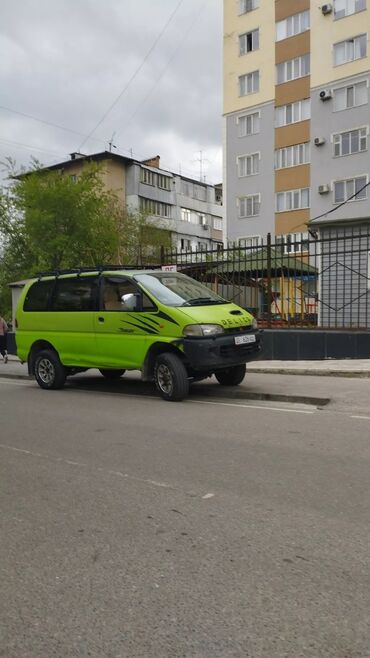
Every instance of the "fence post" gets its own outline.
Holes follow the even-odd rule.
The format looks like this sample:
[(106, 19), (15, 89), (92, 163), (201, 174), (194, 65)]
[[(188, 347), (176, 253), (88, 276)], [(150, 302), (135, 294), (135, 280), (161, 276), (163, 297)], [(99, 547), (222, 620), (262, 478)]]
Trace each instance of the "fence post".
[(267, 324), (268, 328), (271, 328), (271, 319), (272, 293), (271, 270), (271, 233), (268, 233), (267, 236), (267, 303), (268, 307), (267, 312)]

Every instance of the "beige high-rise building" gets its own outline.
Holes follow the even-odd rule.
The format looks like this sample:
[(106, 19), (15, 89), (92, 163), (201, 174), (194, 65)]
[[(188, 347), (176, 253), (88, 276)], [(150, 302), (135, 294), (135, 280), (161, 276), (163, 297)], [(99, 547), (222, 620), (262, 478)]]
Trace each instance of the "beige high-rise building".
[(307, 232), (307, 222), (356, 194), (354, 198), (336, 211), (336, 217), (370, 217), (370, 193), (365, 184), (369, 181), (370, 161), (368, 149), (370, 116), (369, 101), (370, 66), (369, 62), (370, 0), (334, 0), (330, 4), (310, 0), (224, 0), (224, 202), (227, 239), (249, 246), (255, 244), (269, 232), (276, 236), (282, 236), (289, 252), (293, 250), (295, 235)]

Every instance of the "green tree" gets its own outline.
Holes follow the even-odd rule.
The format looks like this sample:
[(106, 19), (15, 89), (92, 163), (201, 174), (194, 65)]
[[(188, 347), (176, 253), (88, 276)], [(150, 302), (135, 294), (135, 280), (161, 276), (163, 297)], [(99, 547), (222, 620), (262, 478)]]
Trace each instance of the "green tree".
[(30, 277), (40, 271), (112, 263), (138, 266), (150, 263), (160, 263), (161, 246), (171, 248), (171, 234), (162, 224), (149, 219), (146, 213), (126, 211), (115, 193), (107, 189), (104, 183), (102, 167), (94, 163), (86, 164), (76, 178), (46, 169), (36, 160), (31, 161), (30, 171), (17, 170), (14, 162), (8, 159), (5, 165), (8, 174), (6, 182), (0, 191), (0, 308), (3, 313), (9, 313), (11, 303), (8, 282)]

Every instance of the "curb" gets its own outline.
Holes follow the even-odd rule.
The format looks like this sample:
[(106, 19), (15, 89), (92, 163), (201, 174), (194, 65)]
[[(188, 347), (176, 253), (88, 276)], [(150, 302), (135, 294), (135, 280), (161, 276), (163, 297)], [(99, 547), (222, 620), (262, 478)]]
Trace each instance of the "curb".
[[(331, 402), (331, 398), (324, 398), (311, 396), (282, 394), (259, 393), (251, 391), (245, 391), (239, 388), (231, 388), (218, 386), (200, 385), (195, 384), (193, 390), (200, 398), (204, 397), (209, 398), (229, 400), (252, 400), (289, 403), (312, 405), (318, 407), (322, 407), (327, 405)], [(33, 377), (27, 375), (9, 374), (0, 374), (0, 378), (33, 381)], [(153, 391), (146, 392), (144, 390), (139, 393), (144, 397), (147, 395), (153, 395)], [(106, 392), (116, 394), (120, 391), (109, 390), (107, 386)]]
[(303, 368), (299, 369), (285, 368), (248, 368), (248, 373), (259, 374), (269, 374), (292, 375), (300, 375), (336, 377), (359, 378), (370, 378), (370, 371), (357, 371), (335, 370), (307, 369)]

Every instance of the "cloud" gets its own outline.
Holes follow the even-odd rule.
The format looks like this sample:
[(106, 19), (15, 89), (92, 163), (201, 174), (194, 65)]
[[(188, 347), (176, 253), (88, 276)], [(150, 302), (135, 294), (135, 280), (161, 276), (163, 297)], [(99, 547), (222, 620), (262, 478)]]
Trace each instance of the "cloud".
[[(3, 0), (0, 33), (0, 87), (2, 91), (1, 105), (68, 128), (81, 134), (61, 130), (0, 108), (0, 159), (11, 154), (20, 163), (27, 163), (31, 152), (47, 164), (62, 159), (81, 144), (84, 135), (89, 134), (130, 80), (137, 69), (142, 67), (117, 104), (83, 147), (83, 152), (94, 152), (106, 148), (113, 133), (120, 153), (126, 154), (131, 148), (135, 157), (144, 158), (159, 152), (163, 165), (175, 170), (181, 165), (183, 171), (197, 176), (201, 165), (196, 161), (202, 149), (204, 160), (203, 169), (209, 181), (221, 181), (222, 79), (222, 0), (175, 0), (106, 0), (102, 3), (95, 0)], [(177, 6), (176, 12), (149, 57), (145, 57)]]

